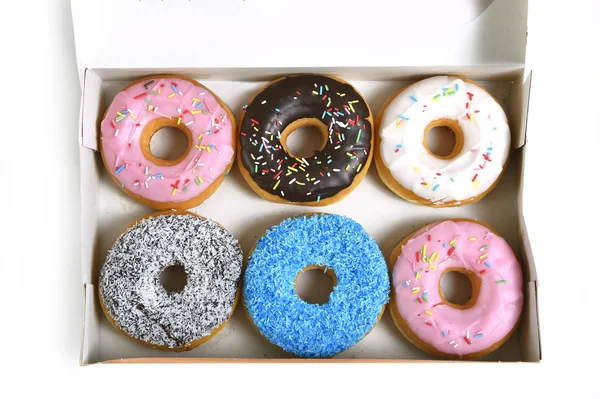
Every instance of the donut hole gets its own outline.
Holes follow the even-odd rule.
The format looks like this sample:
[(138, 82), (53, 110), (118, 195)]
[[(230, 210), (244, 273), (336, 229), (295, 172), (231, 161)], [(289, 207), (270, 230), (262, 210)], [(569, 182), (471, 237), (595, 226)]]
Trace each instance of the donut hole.
[(457, 155), (462, 149), (464, 139), (462, 131), (457, 121), (442, 119), (430, 123), (425, 129), (424, 146), (430, 154), (438, 158), (445, 159), (450, 159)]
[(337, 284), (337, 279), (333, 270), (331, 269), (327, 269), (323, 266), (315, 265), (310, 265), (312, 266), (305, 267), (297, 276), (294, 283), (296, 295), (302, 300), (310, 304), (323, 305), (327, 303), (332, 292)]
[(288, 125), (281, 135), (281, 142), (284, 150), (293, 158), (307, 158), (312, 157), (315, 153), (324, 149), (327, 141), (328, 135), (326, 126), (321, 122), (315, 119), (309, 118), (302, 118)]
[(439, 126), (431, 129), (427, 132), (426, 138), (428, 147), (431, 153), (438, 156), (448, 156), (453, 150), (456, 144), (456, 137), (453, 131), (449, 127), (445, 126)]
[(457, 307), (465, 308), (469, 306), (474, 299), (474, 288), (472, 284), (473, 278), (466, 269), (453, 269), (443, 273), (440, 280), (440, 291), (444, 302)]
[(188, 137), (185, 132), (177, 128), (170, 126), (166, 126), (156, 131), (152, 136), (150, 140), (150, 151), (153, 156), (168, 161), (173, 161), (183, 156), (188, 151)]
[(183, 265), (176, 264), (165, 267), (159, 276), (159, 280), (163, 288), (169, 293), (174, 293), (183, 291), (187, 283), (187, 274)]

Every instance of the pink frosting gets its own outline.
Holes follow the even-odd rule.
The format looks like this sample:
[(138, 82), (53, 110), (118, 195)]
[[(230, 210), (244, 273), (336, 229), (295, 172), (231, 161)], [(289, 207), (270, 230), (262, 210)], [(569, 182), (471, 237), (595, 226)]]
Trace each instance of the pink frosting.
[[(418, 232), (402, 247), (402, 251), (393, 268), (393, 284), (396, 296), (397, 309), (412, 331), (422, 340), (441, 352), (461, 356), (485, 350), (505, 337), (518, 323), (523, 304), (521, 268), (511, 248), (503, 238), (496, 235), (480, 224), (464, 221), (445, 221), (425, 227)], [(449, 268), (464, 268), (476, 274), (481, 280), (479, 295), (472, 307), (462, 310), (443, 303), (439, 291), (440, 276)]]
[[(103, 153), (108, 169), (126, 189), (147, 199), (156, 202), (182, 202), (200, 195), (214, 181), (225, 172), (232, 159), (234, 152), (231, 122), (227, 113), (209, 91), (186, 80), (173, 78), (157, 79), (150, 77), (145, 81), (138, 83), (117, 94), (109, 108), (105, 118), (101, 124), (101, 142)], [(168, 166), (158, 166), (146, 159), (141, 150), (140, 141), (143, 130), (150, 121), (162, 117), (171, 118), (191, 130), (193, 138), (192, 147), (184, 160), (176, 165)]]

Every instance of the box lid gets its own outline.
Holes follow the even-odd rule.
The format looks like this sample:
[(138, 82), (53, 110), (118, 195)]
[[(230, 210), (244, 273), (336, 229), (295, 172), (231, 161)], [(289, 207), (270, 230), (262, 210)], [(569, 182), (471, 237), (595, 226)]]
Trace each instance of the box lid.
[(306, 0), (292, 3), (261, 0), (230, 0), (216, 1), (194, 0), (71, 0), (78, 68), (81, 79), (85, 68), (251, 68), (268, 66), (273, 68), (403, 66), (451, 66), (493, 64), (524, 64), (527, 29), (527, 0), (433, 0), (423, 1), (401, 0), (350, 0), (328, 4), (321, 0)]

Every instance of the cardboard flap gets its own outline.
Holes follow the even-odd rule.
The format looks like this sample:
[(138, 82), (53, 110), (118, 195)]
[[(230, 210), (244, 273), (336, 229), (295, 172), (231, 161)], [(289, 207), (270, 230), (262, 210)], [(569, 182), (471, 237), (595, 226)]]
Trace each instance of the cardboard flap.
[(97, 129), (99, 125), (98, 115), (101, 111), (102, 103), (101, 85), (103, 81), (92, 70), (84, 70), (84, 80), (85, 84), (82, 93), (82, 100), (80, 120), (81, 120), (80, 142), (81, 146), (98, 151), (99, 147)]
[(521, 342), (528, 342), (530, 345), (521, 346), (521, 352), (522, 360), (526, 362), (536, 362), (540, 361), (542, 357), (540, 336), (539, 327), (539, 313), (537, 305), (538, 289), (537, 282), (533, 281), (524, 285), (525, 299), (523, 313), (519, 327), (519, 333), (521, 336)]
[(513, 150), (524, 146), (526, 142), (528, 112), (529, 108), (529, 101), (531, 89), (531, 85), (532, 71), (522, 77), (522, 82), (520, 78), (515, 83), (510, 95), (511, 97), (510, 106), (507, 110), (512, 137), (511, 146)]
[(327, 7), (319, 0), (307, 0), (283, 6), (281, 2), (230, 0), (215, 2), (196, 0), (112, 0), (97, 1), (72, 0), (75, 40), (80, 78), (86, 68), (171, 68), (175, 67), (238, 68), (269, 66), (276, 68), (293, 68), (333, 66), (416, 66), (437, 65), (516, 64), (524, 63), (527, 25), (527, 0), (433, 0), (423, 1), (351, 0)]
[(94, 304), (95, 286), (90, 284), (83, 284), (84, 302), (84, 325), (82, 333), (83, 335), (80, 351), (80, 365), (86, 365), (98, 362), (99, 340), (99, 330), (98, 326), (99, 322), (99, 314), (98, 310)]

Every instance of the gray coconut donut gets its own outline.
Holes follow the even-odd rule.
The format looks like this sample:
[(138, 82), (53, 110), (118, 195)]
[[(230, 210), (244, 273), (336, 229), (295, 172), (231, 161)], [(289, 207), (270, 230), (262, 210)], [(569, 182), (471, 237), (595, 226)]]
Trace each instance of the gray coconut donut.
[[(168, 212), (150, 215), (140, 220), (121, 235), (109, 252), (100, 274), (99, 290), (102, 307), (111, 324), (125, 334), (155, 348), (176, 351), (190, 350), (216, 335), (229, 319), (236, 305), (238, 285), (241, 275), (243, 254), (238, 242), (225, 228), (213, 221), (205, 219), (190, 212)], [(187, 276), (186, 284), (180, 292), (168, 292), (161, 284), (159, 278), (162, 271), (171, 265), (182, 265)]]

